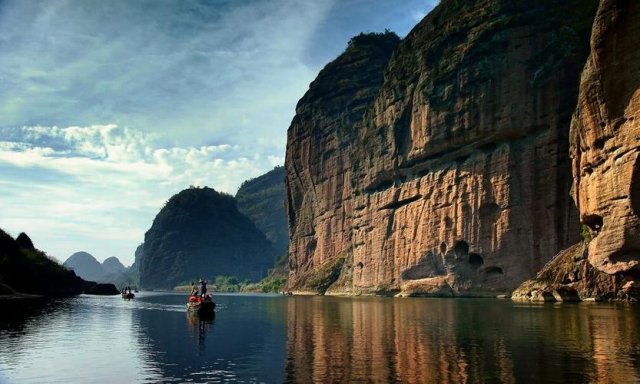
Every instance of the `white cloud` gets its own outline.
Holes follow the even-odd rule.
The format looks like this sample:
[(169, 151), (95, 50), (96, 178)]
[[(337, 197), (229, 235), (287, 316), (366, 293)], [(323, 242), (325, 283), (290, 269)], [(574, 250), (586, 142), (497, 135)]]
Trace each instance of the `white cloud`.
[(417, 14), (433, 5), (434, 0), (355, 0), (347, 1), (325, 0), (219, 0), (207, 3), (200, 0), (161, 1), (151, 0), (1, 0), (0, 9), (0, 227), (15, 234), (25, 230), (41, 248), (63, 260), (76, 250), (87, 250), (100, 259), (114, 255), (130, 263), (133, 252), (160, 207), (173, 194), (190, 185), (207, 185), (233, 194), (240, 183), (285, 162), (286, 130), (295, 112), (295, 106), (321, 68), (343, 50), (349, 38), (362, 31), (382, 31), (386, 26), (402, 34), (410, 29)]
[(132, 263), (133, 252), (164, 202), (175, 193), (190, 186), (209, 186), (233, 195), (242, 181), (262, 174), (281, 162), (279, 156), (254, 154), (252, 148), (226, 144), (191, 147), (159, 147), (156, 138), (132, 129), (109, 125), (97, 125), (85, 127), (22, 127), (9, 133), (7, 129), (0, 129), (0, 137), (11, 137), (13, 141), (0, 141), (0, 168), (4, 176), (0, 186), (0, 190), (13, 193), (0, 193), (0, 204), (3, 208), (0, 227), (15, 233), (26, 231), (42, 249), (63, 260), (76, 250), (87, 250), (100, 260), (115, 254), (125, 263)]

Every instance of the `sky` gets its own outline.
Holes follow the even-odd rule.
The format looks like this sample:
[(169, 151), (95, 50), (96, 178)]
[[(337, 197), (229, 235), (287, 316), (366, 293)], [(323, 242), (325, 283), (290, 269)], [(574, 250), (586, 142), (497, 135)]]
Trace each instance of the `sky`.
[(321, 68), (345, 50), (349, 38), (361, 32), (381, 32), (388, 28), (403, 37), (433, 8), (437, 0), (9, 0), (0, 0), (0, 227), (14, 237), (25, 231), (37, 247), (63, 262), (76, 251), (88, 251), (100, 261), (115, 255), (127, 266), (158, 211), (172, 195), (190, 186), (208, 186), (234, 195), (242, 181), (256, 177), (285, 162), (286, 131), (295, 113), (295, 106)]

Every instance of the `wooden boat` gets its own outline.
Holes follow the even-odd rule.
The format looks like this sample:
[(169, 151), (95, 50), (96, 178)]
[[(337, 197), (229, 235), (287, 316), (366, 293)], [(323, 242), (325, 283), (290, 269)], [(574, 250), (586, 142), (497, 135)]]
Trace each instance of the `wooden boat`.
[(186, 307), (188, 312), (197, 314), (200, 316), (213, 316), (215, 312), (214, 311), (216, 305), (213, 301), (211, 296), (207, 294), (207, 296), (203, 298), (198, 296), (190, 296), (187, 303)]

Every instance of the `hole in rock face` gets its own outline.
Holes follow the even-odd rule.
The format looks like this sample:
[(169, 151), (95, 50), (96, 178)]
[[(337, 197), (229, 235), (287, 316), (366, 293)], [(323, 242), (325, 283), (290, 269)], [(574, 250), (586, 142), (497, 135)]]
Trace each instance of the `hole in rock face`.
[(593, 214), (592, 215), (588, 215), (584, 217), (583, 218), (583, 223), (588, 226), (594, 236), (597, 235), (602, 228), (603, 224), (603, 220), (602, 216), (601, 216)]
[(462, 240), (455, 242), (453, 250), (457, 257), (459, 257), (467, 255), (469, 251), (469, 246), (467, 242), (463, 240)]
[(502, 269), (503, 268), (492, 266), (491, 267), (487, 267), (484, 272), (488, 275), (503, 275), (504, 273)]
[(443, 241), (440, 245), (440, 250), (441, 254), (445, 254), (447, 252), (447, 248), (448, 248), (446, 244)]
[(638, 154), (635, 162), (632, 174), (631, 185), (630, 198), (631, 208), (635, 216), (640, 216), (640, 154)]
[(357, 267), (362, 268), (364, 267), (364, 264), (362, 262), (358, 262), (357, 265)]
[(483, 259), (482, 256), (476, 253), (471, 253), (469, 254), (469, 258), (468, 260), (469, 264), (475, 268), (478, 268), (485, 263)]

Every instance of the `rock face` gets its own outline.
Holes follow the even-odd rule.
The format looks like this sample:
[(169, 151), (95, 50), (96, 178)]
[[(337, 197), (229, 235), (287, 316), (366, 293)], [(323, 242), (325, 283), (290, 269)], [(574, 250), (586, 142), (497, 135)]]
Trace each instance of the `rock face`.
[(300, 290), (305, 288), (307, 276), (352, 248), (352, 166), (354, 147), (363, 116), (383, 82), (384, 69), (399, 39), (394, 33), (372, 35), (360, 35), (353, 39), (344, 53), (324, 68), (310, 85), (309, 90), (298, 103), (295, 116), (287, 133), (287, 148), (285, 161), (287, 194), (286, 204), (289, 223), (289, 283)]
[(608, 274), (623, 273), (640, 275), (640, 3), (636, 1), (617, 0), (603, 0), (594, 24), (592, 39), (592, 51), (583, 72), (578, 106), (571, 126), (571, 153), (574, 177), (574, 197), (580, 213), (580, 221), (591, 229), (593, 239), (589, 245), (588, 255), (590, 263), (598, 269)]
[(94, 256), (84, 251), (80, 251), (73, 254), (62, 264), (70, 270), (73, 270), (76, 274), (84, 279), (92, 281), (99, 281), (105, 276), (105, 272), (101, 264), (96, 260)]
[(561, 253), (532, 280), (524, 283), (513, 295), (517, 299), (553, 301), (564, 299), (558, 292), (563, 292), (565, 298), (605, 300), (640, 300), (640, 2), (602, 0), (594, 23), (591, 41), (591, 52), (582, 75), (578, 104), (571, 126), (571, 153), (574, 183), (573, 192), (585, 233), (585, 242)]
[(622, 275), (610, 275), (594, 268), (588, 260), (588, 255), (586, 243), (579, 243), (561, 252), (555, 257), (538, 273), (536, 277), (523, 283), (513, 292), (512, 299), (524, 301), (574, 301), (593, 300), (597, 301), (610, 300), (635, 300), (640, 297), (640, 289), (632, 282), (627, 281)]
[(532, 3), (497, 0), (456, 1), (444, 0), (399, 44), (388, 63), (389, 51), (355, 45), (360, 55), (353, 54), (353, 46), (321, 72), (299, 103), (287, 137), (287, 205), (290, 235), (290, 288), (300, 291), (324, 292), (314, 282), (320, 281), (328, 293), (399, 292), (410, 294), (482, 295), (511, 290), (535, 273), (557, 252), (579, 240), (577, 213), (568, 193), (572, 182), (568, 143), (569, 124), (577, 99), (580, 69), (588, 56), (590, 31), (597, 1), (539, 1)]
[(284, 167), (278, 166), (262, 176), (243, 182), (235, 196), (237, 201), (239, 211), (243, 214), (251, 219), (273, 245), (275, 250), (279, 256), (286, 253), (288, 245), (288, 231), (287, 220), (284, 206), (285, 194), (285, 171)]
[(173, 196), (155, 218), (152, 226), (145, 235), (143, 251), (139, 266), (141, 286), (148, 289), (171, 289), (179, 284), (203, 278), (211, 279), (219, 275), (236, 277), (240, 279), (257, 280), (266, 275), (268, 269), (274, 265), (275, 253), (270, 243), (249, 219), (238, 211), (235, 200), (232, 196), (220, 193), (207, 187), (187, 189)]

